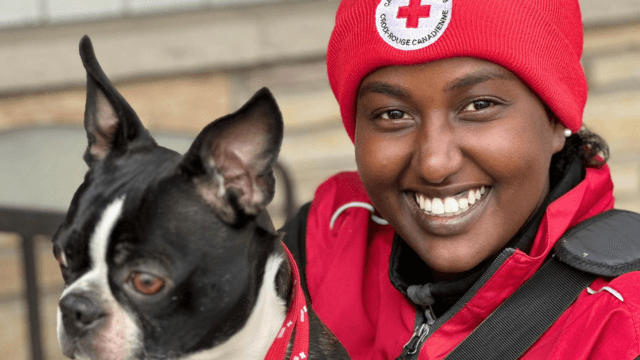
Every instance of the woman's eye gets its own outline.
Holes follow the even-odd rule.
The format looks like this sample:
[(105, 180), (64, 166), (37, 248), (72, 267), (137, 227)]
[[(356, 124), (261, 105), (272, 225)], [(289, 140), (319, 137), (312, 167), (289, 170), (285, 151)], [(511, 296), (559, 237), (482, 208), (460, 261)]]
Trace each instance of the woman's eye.
[(140, 293), (146, 295), (153, 295), (161, 291), (166, 283), (164, 279), (147, 273), (139, 272), (135, 272), (130, 275), (130, 281), (134, 289)]
[(489, 107), (494, 104), (492, 101), (486, 100), (476, 100), (467, 105), (464, 109), (464, 111), (477, 111), (482, 110)]
[(384, 119), (393, 120), (407, 118), (408, 116), (405, 112), (398, 110), (392, 110), (384, 112), (379, 116)]

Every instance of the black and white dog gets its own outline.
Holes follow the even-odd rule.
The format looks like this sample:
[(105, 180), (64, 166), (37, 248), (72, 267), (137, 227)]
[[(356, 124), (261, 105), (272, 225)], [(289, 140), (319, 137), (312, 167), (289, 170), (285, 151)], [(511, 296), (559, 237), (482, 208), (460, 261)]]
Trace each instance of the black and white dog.
[[(68, 358), (110, 360), (133, 359), (264, 359), (274, 340), (282, 336), (287, 325), (283, 324), (296, 289), (291, 279), (292, 267), (265, 208), (274, 195), (273, 165), (279, 152), (283, 133), (283, 122), (275, 101), (268, 90), (262, 89), (238, 111), (215, 121), (203, 129), (186, 154), (182, 155), (157, 145), (129, 105), (113, 86), (98, 64), (89, 38), (85, 36), (80, 43), (80, 54), (87, 73), (87, 98), (84, 122), (89, 143), (83, 160), (90, 166), (83, 183), (73, 197), (66, 219), (54, 237), (54, 254), (59, 262), (66, 285), (58, 307), (58, 338), (63, 352)], [(291, 359), (347, 359), (348, 354), (309, 308), (306, 322), (310, 325), (309, 352), (286, 355)]]

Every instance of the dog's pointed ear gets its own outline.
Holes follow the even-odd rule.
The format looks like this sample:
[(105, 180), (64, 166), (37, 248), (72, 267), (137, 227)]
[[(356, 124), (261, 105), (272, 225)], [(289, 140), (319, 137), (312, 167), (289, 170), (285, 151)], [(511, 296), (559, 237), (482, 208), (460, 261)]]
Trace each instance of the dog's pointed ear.
[(80, 40), (80, 56), (87, 74), (87, 93), (84, 122), (88, 140), (88, 145), (84, 157), (85, 162), (91, 167), (108, 156), (116, 156), (124, 154), (130, 147), (142, 145), (147, 146), (156, 144), (143, 125), (132, 108), (116, 89), (103, 71), (95, 55), (91, 41), (86, 35)]
[(203, 129), (185, 155), (180, 165), (181, 172), (192, 178), (200, 195), (213, 207), (224, 221), (232, 224), (238, 219), (238, 210), (247, 215), (257, 215), (272, 200), (275, 189), (275, 179), (273, 173), (273, 166), (277, 159), (281, 146), (283, 134), (283, 124), (282, 117), (274, 98), (267, 88), (262, 88), (240, 110), (215, 121)]

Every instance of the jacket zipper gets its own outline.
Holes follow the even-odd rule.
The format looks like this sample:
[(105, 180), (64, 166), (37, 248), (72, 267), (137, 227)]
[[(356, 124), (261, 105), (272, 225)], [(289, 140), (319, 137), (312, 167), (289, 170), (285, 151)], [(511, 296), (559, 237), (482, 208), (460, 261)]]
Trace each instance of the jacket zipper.
[(430, 307), (424, 310), (418, 309), (417, 319), (413, 335), (404, 347), (402, 353), (396, 360), (417, 360), (421, 349), (428, 336), (449, 319), (463, 307), (479, 289), (483, 285), (488, 281), (502, 264), (515, 252), (515, 249), (507, 248), (500, 253), (485, 272), (458, 302), (443, 315), (436, 320), (434, 313)]
[(417, 360), (419, 355), (419, 351), (432, 329), (431, 328), (435, 322), (435, 316), (432, 310), (431, 305), (422, 312), (419, 309), (419, 318), (417, 322), (412, 336), (404, 346), (401, 354), (396, 360)]

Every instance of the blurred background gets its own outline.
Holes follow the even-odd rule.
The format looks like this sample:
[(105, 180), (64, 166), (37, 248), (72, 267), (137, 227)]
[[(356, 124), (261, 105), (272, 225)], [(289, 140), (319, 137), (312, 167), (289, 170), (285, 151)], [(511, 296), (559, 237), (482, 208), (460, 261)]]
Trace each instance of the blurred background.
[[(341, 127), (339, 110), (328, 85), (324, 57), (339, 0), (1, 0), (0, 5), (0, 232), (0, 312), (0, 359), (62, 359), (55, 335), (55, 311), (62, 286), (58, 266), (51, 252), (50, 235), (56, 228), (87, 168), (81, 158), (87, 143), (82, 125), (85, 96), (85, 74), (78, 53), (78, 42), (84, 34), (90, 35), (103, 68), (161, 145), (185, 152), (194, 137), (207, 123), (240, 107), (258, 88), (269, 86), (280, 106), (285, 120), (285, 135), (280, 160), (292, 183), (287, 188), (279, 172), (277, 196), (270, 209), (278, 226), (285, 220), (287, 200), (299, 205), (310, 200), (318, 183), (339, 170), (354, 170), (353, 146)], [(612, 150), (610, 160), (618, 208), (640, 210), (640, 0), (581, 0), (585, 29), (585, 52), (583, 60), (590, 88), (584, 123), (607, 140)]]

